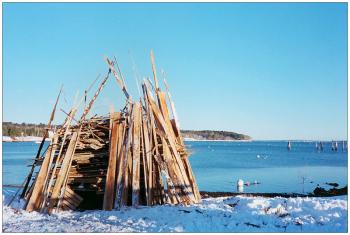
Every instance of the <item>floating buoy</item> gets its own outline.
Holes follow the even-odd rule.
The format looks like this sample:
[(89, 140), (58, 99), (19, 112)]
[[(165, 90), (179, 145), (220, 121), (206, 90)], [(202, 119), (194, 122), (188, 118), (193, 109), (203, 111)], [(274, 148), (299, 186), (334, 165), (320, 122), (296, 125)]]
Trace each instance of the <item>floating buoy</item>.
[(237, 182), (237, 186), (239, 187), (243, 187), (244, 185), (244, 181), (241, 179), (240, 178)]
[(237, 190), (239, 193), (243, 193), (244, 189), (244, 181), (241, 179), (240, 178), (237, 182)]

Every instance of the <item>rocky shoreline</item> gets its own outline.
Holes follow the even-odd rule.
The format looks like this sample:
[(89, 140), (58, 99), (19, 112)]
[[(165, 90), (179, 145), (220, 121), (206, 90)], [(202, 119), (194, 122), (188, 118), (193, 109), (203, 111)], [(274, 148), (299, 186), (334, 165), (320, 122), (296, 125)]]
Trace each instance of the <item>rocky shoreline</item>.
[(321, 187), (316, 187), (313, 193), (306, 194), (292, 193), (246, 193), (224, 192), (216, 192), (200, 191), (201, 197), (205, 199), (206, 198), (228, 197), (235, 196), (240, 196), (257, 197), (257, 196), (269, 198), (280, 197), (288, 198), (299, 197), (328, 197), (346, 195), (348, 194), (347, 186), (344, 187), (339, 189), (335, 187), (328, 190), (325, 189)]

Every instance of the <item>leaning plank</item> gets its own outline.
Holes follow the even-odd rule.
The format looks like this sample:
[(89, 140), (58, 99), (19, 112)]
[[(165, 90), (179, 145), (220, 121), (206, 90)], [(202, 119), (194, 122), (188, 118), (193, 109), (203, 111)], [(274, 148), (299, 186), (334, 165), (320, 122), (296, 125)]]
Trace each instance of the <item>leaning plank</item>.
[(60, 149), (55, 162), (50, 179), (49, 180), (48, 175), (46, 176), (45, 183), (44, 197), (42, 206), (41, 210), (43, 213), (46, 209), (46, 203), (47, 203), (49, 199), (49, 195), (52, 188), (54, 182), (54, 178), (57, 177), (56, 172), (58, 164), (58, 163), (62, 161), (61, 154), (62, 156), (63, 149), (65, 146), (66, 139), (68, 135), (70, 132), (71, 123), (77, 111), (77, 109), (73, 107), (70, 112), (70, 114), (65, 121), (64, 125), (64, 129), (61, 129), (65, 131), (64, 132), (62, 139), (61, 137), (61, 144)]
[(75, 132), (74, 132), (72, 136), (62, 163), (62, 165), (58, 174), (52, 193), (49, 203), (48, 209), (49, 213), (51, 213), (53, 208), (57, 202), (62, 187), (65, 180), (65, 178), (70, 166), (71, 159), (73, 156), (76, 146), (79, 135), (79, 131)]
[(140, 137), (141, 115), (141, 107), (139, 102), (136, 102), (133, 107), (133, 120), (134, 124), (133, 129), (133, 133), (132, 154), (132, 206), (138, 206), (139, 204), (140, 190)]
[(143, 167), (144, 177), (145, 191), (146, 201), (146, 205), (151, 205), (150, 198), (151, 179), (150, 169), (151, 155), (150, 144), (149, 140), (147, 124), (145, 119), (143, 119), (142, 122), (142, 131), (143, 155), (142, 153), (143, 159)]
[(156, 90), (160, 89), (159, 88), (157, 76), (156, 71), (153, 52), (151, 49), (150, 56), (152, 66), (153, 76), (154, 76), (155, 86)]
[(191, 187), (194, 195), (196, 199), (196, 203), (202, 202), (201, 201), (201, 197), (196, 181), (194, 176), (193, 173), (190, 163), (189, 164), (188, 156), (185, 156), (182, 158), (184, 163), (184, 167), (186, 168), (187, 174), (189, 177)]
[(161, 171), (165, 176), (166, 181), (167, 185), (167, 189), (168, 197), (172, 204), (177, 204), (187, 200), (186, 198), (182, 200), (180, 196), (181, 190), (179, 187), (179, 185), (183, 184), (183, 180), (179, 177), (179, 173), (177, 173), (178, 169), (176, 169), (176, 166), (171, 158), (171, 154), (169, 149), (165, 142), (164, 138), (162, 138), (163, 156), (164, 160), (158, 156), (154, 156), (154, 158), (157, 162), (160, 167)]
[(35, 163), (38, 159), (39, 161), (40, 154), (45, 142), (45, 140), (49, 135), (49, 129), (51, 128), (51, 124), (53, 120), (55, 115), (56, 109), (60, 96), (62, 92), (63, 86), (62, 86), (59, 93), (57, 98), (53, 109), (51, 113), (49, 121), (45, 130), (44, 135), (39, 147), (34, 163), (27, 177), (26, 182), (23, 189), (21, 196), (21, 198), (24, 198), (25, 195), (34, 171), (35, 166), (37, 165)]
[(55, 141), (56, 143), (57, 141), (57, 136), (56, 136), (53, 143), (52, 142), (48, 150), (45, 155), (43, 163), (40, 169), (39, 173), (36, 178), (36, 183), (35, 181), (34, 189), (27, 205), (26, 210), (30, 212), (30, 211), (39, 210), (40, 205), (42, 201), (42, 196), (45, 178), (48, 172), (48, 168), (50, 161), (51, 151), (53, 151)]
[(77, 208), (83, 200), (83, 198), (76, 193), (68, 186), (65, 188), (65, 192), (61, 207), (64, 211), (67, 207), (73, 210)]
[(117, 209), (121, 207), (123, 195), (124, 188), (126, 187), (125, 183), (125, 179), (127, 176), (127, 166), (128, 154), (132, 139), (132, 128), (133, 124), (131, 114), (132, 116), (132, 109), (130, 104), (129, 108), (130, 112), (129, 113), (129, 118), (128, 127), (125, 127), (125, 129), (128, 128), (128, 129), (123, 137), (124, 141), (123, 146), (123, 150), (121, 150), (119, 160), (120, 158), (120, 162), (118, 172), (116, 187), (116, 196), (114, 206)]
[[(172, 99), (171, 94), (169, 90), (168, 85), (164, 77), (164, 81), (163, 79), (165, 85), (168, 97), (170, 104), (170, 105), (174, 119), (175, 125), (177, 130), (181, 129), (180, 128), (180, 125), (178, 119), (177, 114), (174, 103)], [(178, 133), (176, 133), (174, 134), (180, 135), (179, 131)]]
[(196, 202), (196, 200), (193, 194), (189, 188), (190, 186), (189, 180), (183, 165), (183, 163), (178, 152), (176, 148), (175, 141), (170, 133), (169, 129), (164, 120), (163, 116), (162, 116), (160, 111), (152, 99), (148, 95), (148, 101), (149, 103), (155, 118), (156, 122), (159, 126), (157, 127), (160, 128), (165, 134), (166, 132), (167, 140), (169, 141), (169, 145), (172, 153), (175, 157), (177, 165), (179, 166), (181, 175), (184, 180), (185, 185), (181, 185), (182, 188), (186, 194), (190, 197), (192, 202)]
[[(105, 190), (103, 204), (103, 210), (112, 210), (113, 208), (113, 202), (115, 190), (115, 178), (116, 170), (117, 154), (117, 150), (119, 127), (119, 120), (113, 121), (115, 120), (111, 119), (112, 125), (111, 132), (111, 136), (109, 145), (109, 157), (108, 168), (107, 172)], [(116, 119), (119, 119), (120, 115), (120, 113), (116, 114)]]

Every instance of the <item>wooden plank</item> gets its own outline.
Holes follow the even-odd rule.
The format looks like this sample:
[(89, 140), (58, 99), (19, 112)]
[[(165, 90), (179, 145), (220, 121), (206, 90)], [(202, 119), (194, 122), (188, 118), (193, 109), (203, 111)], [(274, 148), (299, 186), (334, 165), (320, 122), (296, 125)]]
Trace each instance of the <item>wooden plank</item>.
[(158, 91), (158, 93), (159, 107), (162, 114), (165, 122), (166, 124), (170, 135), (172, 135), (171, 138), (174, 139), (176, 144), (179, 144), (176, 133), (174, 130), (171, 122), (169, 113), (166, 101), (166, 95), (164, 92)]
[(186, 156), (181, 159), (183, 159), (185, 168), (186, 168), (187, 174), (189, 177), (191, 187), (194, 195), (195, 195), (196, 201), (194, 202), (199, 203), (201, 202), (201, 197), (196, 181), (194, 176), (193, 173), (192, 169), (187, 156)]
[(180, 156), (176, 149), (175, 140), (173, 139), (168, 127), (160, 111), (153, 101), (147, 93), (149, 103), (153, 113), (158, 125), (159, 125), (158, 128), (162, 130), (165, 134), (169, 143), (170, 147), (170, 149), (176, 160), (176, 162), (179, 166), (181, 175), (184, 181), (184, 185), (181, 185), (182, 188), (187, 195), (188, 195), (192, 202), (196, 202), (196, 200), (192, 192), (192, 190), (190, 190), (190, 185), (188, 177), (184, 168), (184, 166)]
[(168, 192), (170, 199), (171, 200), (173, 204), (181, 203), (182, 201), (179, 195), (180, 191), (182, 190), (178, 187), (182, 184), (184, 184), (184, 181), (183, 181), (179, 172), (178, 166), (175, 164), (168, 146), (164, 138), (162, 138), (162, 143), (164, 162), (162, 163), (164, 170), (166, 173), (167, 178), (166, 178), (168, 186)]
[[(164, 82), (167, 92), (168, 97), (173, 115), (174, 119), (171, 122), (173, 129), (179, 144), (185, 149), (185, 146), (180, 131), (180, 125), (177, 116), (177, 114), (174, 103), (173, 101), (167, 84), (165, 79), (164, 77)], [(188, 160), (188, 156), (187, 151), (185, 155), (180, 157), (183, 159), (185, 169), (186, 169), (188, 175), (192, 190), (196, 199), (197, 203), (201, 201), (201, 197), (199, 191), (192, 169)]]
[(162, 204), (164, 203), (164, 189), (163, 185), (161, 172), (160, 167), (157, 163), (156, 166), (156, 175), (157, 173), (156, 182), (156, 187), (158, 192), (157, 203), (161, 205)]
[(63, 84), (56, 99), (56, 100), (55, 104), (51, 113), (49, 121), (45, 130), (44, 135), (40, 144), (38, 151), (31, 169), (26, 179), (26, 183), (25, 184), (21, 195), (20, 198), (24, 198), (25, 195), (34, 171), (36, 165), (35, 163), (40, 157), (42, 148), (43, 148), (45, 141), (45, 139), (49, 136), (49, 132), (48, 132), (51, 127), (51, 124), (54, 118), (56, 110), (57, 105), (61, 94), (63, 89)]
[(132, 152), (129, 148), (129, 151), (125, 154), (127, 154), (127, 165), (124, 174), (124, 186), (122, 198), (122, 206), (124, 206), (131, 205), (131, 201), (129, 199), (129, 194), (132, 189)]
[(82, 197), (73, 191), (70, 187), (66, 187), (65, 196), (72, 198), (78, 201), (83, 201), (83, 197)]
[[(116, 179), (117, 177), (119, 172), (120, 166), (121, 163), (122, 165), (122, 158), (121, 156), (124, 149), (124, 146), (123, 146), (126, 130), (126, 123), (124, 119), (120, 124), (119, 131), (118, 135), (119, 135), (118, 141), (117, 156), (117, 166), (116, 171), (117, 169), (116, 175)], [(115, 182), (115, 189), (117, 189), (117, 179)]]
[[(44, 186), (45, 178), (48, 172), (48, 168), (50, 160), (51, 152), (54, 148), (54, 143), (51, 143), (51, 144), (48, 150), (45, 155), (43, 163), (41, 167), (38, 175), (37, 175), (35, 184), (33, 190), (32, 194), (27, 205), (26, 210), (30, 212), (35, 210), (39, 210), (42, 200), (42, 195)], [(55, 142), (57, 142), (57, 135), (55, 138)]]
[(62, 205), (61, 209), (65, 211), (69, 211), (72, 210), (72, 209), (65, 205)]
[[(170, 105), (174, 119), (173, 119), (177, 130), (180, 130), (180, 124), (178, 120), (177, 114), (174, 103), (171, 96), (168, 86), (167, 81), (166, 83), (165, 77), (163, 80), (165, 85), (168, 97), (170, 104)], [(178, 131), (177, 133), (175, 132), (176, 135), (180, 135), (180, 134)]]
[[(115, 189), (115, 179), (117, 163), (117, 150), (118, 138), (120, 138), (118, 134), (119, 132), (119, 121), (115, 121), (111, 120), (113, 122), (112, 127), (110, 142), (109, 153), (109, 160), (107, 173), (106, 180), (104, 197), (103, 204), (103, 210), (112, 210), (113, 208), (113, 204)], [(119, 112), (119, 116), (120, 118), (120, 114)]]
[(119, 156), (120, 161), (117, 178), (116, 192), (116, 196), (114, 206), (114, 208), (118, 209), (121, 207), (125, 183), (124, 178), (127, 177), (127, 161), (129, 149), (131, 144), (132, 136), (132, 128), (133, 122), (131, 121), (132, 109), (129, 107), (130, 112), (129, 113), (130, 116), (127, 118), (129, 119), (128, 126), (128, 130), (126, 126), (125, 127), (125, 134), (123, 137), (124, 142), (123, 144), (123, 148), (120, 153), (120, 158)]
[(185, 169), (189, 178), (190, 186), (191, 184), (192, 191), (196, 199), (196, 203), (202, 202), (201, 201), (201, 197), (195, 178), (191, 167), (188, 158), (188, 154), (185, 147), (180, 131), (177, 127), (176, 122), (173, 118), (171, 121), (174, 132), (177, 136), (177, 139), (179, 144), (185, 153), (181, 154), (181, 158), (183, 162), (184, 166)]
[(79, 204), (80, 203), (76, 201), (69, 197), (64, 196), (63, 201), (62, 199), (62, 204), (65, 202), (71, 206), (71, 208), (75, 209)]
[(79, 205), (82, 201), (83, 200), (78, 200), (77, 197), (70, 195), (69, 195), (65, 193), (64, 198), (63, 200), (67, 200), (71, 202), (70, 203), (76, 207), (80, 206)]
[[(154, 142), (155, 142), (154, 138), (156, 138), (154, 131), (154, 122), (152, 117), (152, 113), (150, 112), (150, 108), (146, 98), (146, 96), (144, 100), (145, 102), (145, 116), (143, 124), (144, 144), (144, 155), (146, 156), (147, 168), (147, 191), (148, 189), (147, 196), (147, 205), (152, 205), (153, 203), (152, 195), (154, 190), (153, 189), (153, 179), (154, 179), (153, 175), (153, 170), (152, 147)], [(143, 84), (143, 91), (145, 95), (145, 89)]]
[(150, 57), (152, 65), (152, 69), (155, 83), (155, 87), (157, 91), (159, 88), (158, 81), (157, 77), (155, 64), (154, 59), (153, 51), (151, 49), (150, 53)]
[(182, 147), (185, 152), (185, 153), (181, 155), (181, 158), (183, 162), (185, 170), (186, 170), (188, 176), (192, 191), (196, 199), (196, 203), (202, 202), (201, 201), (201, 197), (195, 178), (191, 167), (188, 158), (188, 154), (185, 147), (182, 136), (181, 137), (180, 129), (178, 129), (178, 125), (176, 125), (176, 121), (174, 120), (172, 120), (172, 126), (174, 130), (175, 133), (177, 133), (177, 138), (179, 143)]
[(75, 131), (72, 136), (65, 155), (59, 172), (53, 189), (51, 197), (49, 201), (49, 205), (48, 207), (49, 213), (51, 213), (54, 206), (59, 198), (58, 197), (60, 193), (62, 187), (65, 180), (65, 178), (70, 166), (71, 158), (73, 157), (78, 138), (79, 138), (79, 131)]
[[(151, 164), (150, 168), (151, 176), (151, 183), (150, 183), (152, 190), (151, 188), (150, 196), (149, 196), (152, 203), (152, 205), (157, 204), (158, 204), (158, 200), (157, 199), (159, 196), (157, 181), (157, 177), (159, 177), (159, 174), (157, 174), (157, 164), (154, 160), (153, 162), (154, 156), (153, 158), (154, 155), (159, 156), (159, 150), (157, 146), (158, 144), (155, 126), (154, 118), (152, 112), (149, 113), (150, 127), (150, 132), (151, 136), (150, 141), (150, 147), (151, 153), (153, 156), (151, 158), (150, 164)], [(147, 104), (148, 106), (148, 101)]]
[(139, 204), (140, 190), (140, 137), (141, 115), (141, 106), (139, 102), (136, 102), (133, 107), (133, 120), (134, 124), (133, 129), (132, 155), (132, 206), (138, 206)]
[(127, 91), (125, 84), (123, 79), (119, 77), (117, 72), (114, 67), (114, 63), (112, 62), (106, 57), (105, 59), (109, 67), (110, 71), (112, 71), (113, 74), (116, 79), (117, 83), (121, 88), (125, 95), (128, 100), (131, 100), (131, 97)]
[(151, 177), (150, 169), (151, 153), (148, 132), (147, 124), (147, 120), (143, 119), (142, 122), (142, 138), (143, 152), (142, 157), (143, 155), (143, 165), (144, 177), (145, 191), (146, 201), (146, 205), (150, 205), (151, 204), (150, 199), (150, 192), (151, 184), (150, 175)]
[[(155, 155), (154, 158), (157, 162), (166, 178), (167, 185), (168, 191), (168, 196), (172, 204), (173, 203), (174, 204), (181, 203), (181, 199), (175, 189), (178, 184), (177, 181), (177, 176), (174, 176), (174, 175), (172, 167), (173, 166), (169, 167), (169, 162), (166, 162), (161, 159), (160, 156)], [(173, 183), (176, 182), (175, 184)]]
[[(63, 200), (62, 203), (64, 206), (64, 208), (69, 208), (71, 210), (75, 210), (76, 208), (76, 206), (71, 204), (68, 200)], [(63, 208), (62, 206), (61, 208)]]
[(53, 171), (52, 172), (50, 179), (46, 178), (45, 184), (44, 197), (42, 208), (41, 207), (42, 213), (46, 208), (46, 204), (49, 199), (49, 195), (54, 181), (54, 178), (57, 177), (56, 172), (57, 167), (59, 162), (62, 161), (61, 157), (66, 140), (67, 137), (70, 132), (71, 123), (77, 111), (77, 109), (73, 107), (70, 112), (70, 116), (66, 118), (65, 125), (66, 125), (64, 131), (63, 137), (60, 144), (61, 145), (60, 148), (58, 155), (57, 155)]

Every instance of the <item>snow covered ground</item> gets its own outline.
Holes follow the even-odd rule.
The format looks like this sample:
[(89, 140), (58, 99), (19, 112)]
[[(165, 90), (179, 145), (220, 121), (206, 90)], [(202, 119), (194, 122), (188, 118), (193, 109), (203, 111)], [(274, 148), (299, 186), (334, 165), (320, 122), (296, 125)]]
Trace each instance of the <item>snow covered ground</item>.
[[(149, 207), (125, 208), (119, 211), (108, 211), (62, 212), (51, 215), (45, 215), (35, 212), (29, 213), (18, 208), (19, 204), (16, 200), (11, 207), (3, 206), (3, 232), (10, 232), (286, 232), (347, 232), (347, 196), (343, 196), (327, 198), (269, 198), (236, 196), (238, 197), (225, 197), (204, 199), (202, 203), (186, 207), (169, 205)], [(3, 202), (5, 206), (10, 197), (4, 193)]]

